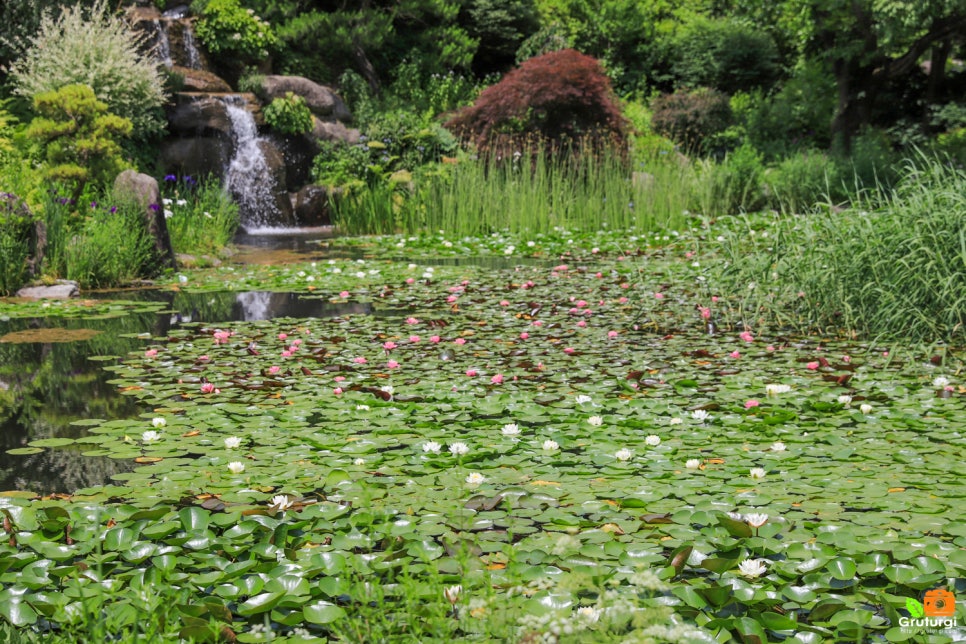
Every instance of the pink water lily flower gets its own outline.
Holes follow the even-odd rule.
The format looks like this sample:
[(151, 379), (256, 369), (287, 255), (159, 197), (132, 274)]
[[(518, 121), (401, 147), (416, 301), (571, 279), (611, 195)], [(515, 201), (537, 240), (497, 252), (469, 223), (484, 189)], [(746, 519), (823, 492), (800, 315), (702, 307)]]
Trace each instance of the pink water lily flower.
[(213, 383), (207, 382), (202, 384), (200, 389), (203, 394), (217, 393), (217, 391)]
[(807, 362), (806, 367), (811, 370), (816, 370), (819, 368), (820, 364), (818, 361)]
[(353, 362), (357, 363), (358, 364), (364, 364), (368, 361), (365, 357), (359, 356), (354, 358), (353, 357)]
[(271, 366), (270, 365), (268, 372), (273, 375), (278, 373), (280, 371), (280, 367), (275, 365)]
[(341, 291), (339, 295), (339, 297), (344, 299), (350, 297), (350, 292), (346, 291)]
[(144, 354), (146, 358), (152, 358), (156, 356), (158, 352), (157, 349), (150, 349), (144, 352)]
[(744, 405), (746, 409), (749, 409), (757, 407), (761, 404), (760, 403), (759, 401), (754, 399), (750, 399), (746, 401)]
[(464, 345), (466, 341), (464, 338), (456, 338), (453, 342), (458, 345)]
[(741, 333), (740, 332), (739, 336), (742, 340), (749, 343), (754, 342), (754, 337), (749, 331), (745, 331)]
[(389, 360), (387, 363), (387, 368), (392, 369), (394, 369), (399, 368), (400, 364), (397, 361), (393, 360)]
[(504, 379), (502, 374), (497, 374), (491, 377), (491, 383), (496, 384), (502, 384), (503, 380)]

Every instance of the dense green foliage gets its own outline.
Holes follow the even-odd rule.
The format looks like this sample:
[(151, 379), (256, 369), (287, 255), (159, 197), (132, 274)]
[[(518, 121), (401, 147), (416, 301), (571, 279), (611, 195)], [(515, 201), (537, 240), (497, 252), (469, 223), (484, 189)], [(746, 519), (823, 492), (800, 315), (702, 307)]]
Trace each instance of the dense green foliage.
[(190, 176), (180, 177), (169, 175), (164, 178), (161, 187), (163, 208), (172, 245), (177, 253), (194, 256), (197, 264), (203, 264), (205, 260), (198, 256), (216, 257), (231, 243), (239, 224), (239, 209), (220, 185), (218, 180), (210, 177), (199, 181)]
[(59, 14), (45, 13), (36, 34), (29, 38), (29, 45), (24, 54), (10, 66), (10, 75), (15, 93), (31, 101), (39, 94), (58, 90), (68, 85), (81, 84), (91, 87), (98, 99), (107, 104), (109, 111), (132, 122), (134, 138), (143, 140), (158, 136), (165, 127), (161, 107), (165, 100), (162, 81), (156, 65), (140, 51), (138, 39), (123, 20), (112, 12), (103, 1), (98, 1), (89, 12), (80, 4), (64, 7)]
[(267, 58), (277, 45), (277, 39), (272, 28), (252, 11), (246, 9), (236, 0), (208, 0), (196, 27), (197, 36), (209, 52), (227, 59), (238, 58), (250, 61), (257, 61)]
[(274, 98), (264, 109), (263, 113), (266, 123), (275, 130), (289, 135), (303, 134), (312, 130), (313, 126), (313, 117), (303, 98), (288, 91), (285, 97)]
[(54, 91), (34, 95), (34, 108), (39, 116), (32, 121), (25, 134), (30, 138), (39, 141), (45, 149), (45, 176), (52, 181), (71, 185), (71, 199), (78, 200), (88, 183), (101, 187), (113, 180), (125, 166), (121, 153), (119, 139), (130, 136), (133, 127), (130, 121), (108, 111), (108, 105), (96, 99), (93, 89), (85, 85), (68, 85)]

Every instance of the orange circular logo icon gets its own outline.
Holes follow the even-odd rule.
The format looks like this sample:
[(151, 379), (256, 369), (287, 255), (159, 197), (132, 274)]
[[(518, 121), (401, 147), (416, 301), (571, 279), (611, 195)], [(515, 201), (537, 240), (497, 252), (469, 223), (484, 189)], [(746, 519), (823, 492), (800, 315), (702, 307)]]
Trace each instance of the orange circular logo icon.
[(951, 617), (955, 615), (955, 597), (953, 593), (944, 589), (933, 589), (925, 592), (923, 603), (924, 613), (926, 617)]

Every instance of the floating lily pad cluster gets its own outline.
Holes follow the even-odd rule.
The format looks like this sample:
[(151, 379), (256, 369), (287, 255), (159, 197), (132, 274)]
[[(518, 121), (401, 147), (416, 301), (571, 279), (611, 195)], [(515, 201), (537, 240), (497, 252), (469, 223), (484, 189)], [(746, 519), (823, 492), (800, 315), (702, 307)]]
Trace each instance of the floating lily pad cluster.
[[(144, 614), (132, 598), (162, 585), (172, 597), (146, 596), (142, 606), (166, 604), (167, 637), (264, 642), (272, 634), (297, 641), (338, 637), (359, 641), (393, 637), (527, 640), (539, 638), (677, 641), (904, 641), (921, 636), (898, 627), (908, 599), (966, 577), (966, 487), (959, 476), (966, 414), (956, 355), (899, 353), (892, 347), (765, 334), (735, 321), (735, 303), (715, 291), (693, 260), (674, 250), (633, 260), (624, 255), (502, 269), (365, 259), (270, 267), (230, 267), (189, 274), (177, 287), (202, 290), (272, 288), (333, 302), (366, 302), (370, 312), (319, 318), (181, 325), (110, 366), (114, 385), (144, 406), (140, 419), (80, 419), (88, 435), (33, 445), (140, 463), (107, 486), (75, 490), (66, 498), (5, 497), (0, 613), (10, 623), (53, 636), (82, 628), (93, 600), (119, 632), (132, 632)], [(931, 634), (929, 641), (951, 641), (951, 635)]]

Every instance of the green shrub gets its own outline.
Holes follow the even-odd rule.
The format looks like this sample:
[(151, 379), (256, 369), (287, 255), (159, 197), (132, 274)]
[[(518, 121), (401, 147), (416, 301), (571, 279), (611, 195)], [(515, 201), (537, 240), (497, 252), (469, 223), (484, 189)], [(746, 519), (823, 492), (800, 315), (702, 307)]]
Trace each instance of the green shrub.
[(30, 39), (30, 45), (25, 54), (10, 67), (10, 78), (17, 94), (33, 101), (36, 96), (58, 90), (69, 85), (82, 84), (91, 87), (98, 99), (106, 104), (110, 112), (131, 121), (135, 138), (146, 139), (164, 132), (165, 122), (161, 107), (165, 100), (162, 79), (154, 62), (139, 50), (139, 39), (122, 19), (112, 13), (103, 0), (98, 0), (89, 13), (80, 5), (65, 7), (56, 19), (50, 12), (44, 14), (38, 33)]
[(692, 91), (680, 91), (673, 94), (659, 96), (652, 101), (652, 126), (655, 131), (680, 145), (687, 154), (704, 153), (706, 142), (714, 135), (725, 131), (732, 122), (732, 114), (729, 101), (727, 96), (713, 89), (703, 88)]
[(106, 185), (126, 166), (121, 154), (120, 138), (130, 135), (132, 126), (130, 121), (107, 111), (107, 105), (96, 98), (93, 89), (84, 85), (68, 85), (57, 90), (38, 94), (34, 98), (34, 108), (40, 116), (34, 119), (27, 130), (27, 136), (41, 143), (45, 150), (46, 165), (45, 174), (51, 180), (72, 185), (72, 199), (78, 199), (88, 183)]
[(285, 97), (275, 98), (263, 111), (264, 117), (267, 124), (274, 129), (285, 134), (295, 135), (307, 133), (313, 129), (313, 121), (312, 114), (305, 101), (301, 96), (296, 95), (291, 92), (287, 92)]
[(179, 177), (168, 174), (161, 183), (164, 213), (171, 242), (175, 252), (193, 255), (207, 255), (218, 254), (231, 242), (239, 224), (238, 206), (222, 188), (218, 180), (211, 178), (199, 182), (190, 176)]
[(451, 71), (444, 73), (423, 74), (420, 65), (407, 61), (397, 67), (394, 71), (395, 78), (388, 91), (393, 100), (405, 105), (429, 118), (455, 110), (471, 103), (479, 91), (478, 84), (472, 77)]
[(747, 91), (757, 88), (769, 88), (777, 79), (779, 72), (777, 47), (770, 35), (759, 27), (730, 19), (710, 19), (698, 18), (687, 23), (674, 42), (674, 61), (672, 67), (679, 86), (688, 87), (709, 87), (725, 92)]
[(237, 0), (210, 0), (201, 13), (201, 17), (196, 23), (195, 32), (201, 42), (210, 53), (224, 58), (237, 57), (251, 61), (264, 60), (277, 46), (278, 40), (270, 25), (257, 16), (253, 10), (242, 7)]

